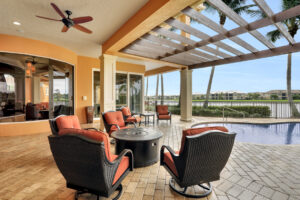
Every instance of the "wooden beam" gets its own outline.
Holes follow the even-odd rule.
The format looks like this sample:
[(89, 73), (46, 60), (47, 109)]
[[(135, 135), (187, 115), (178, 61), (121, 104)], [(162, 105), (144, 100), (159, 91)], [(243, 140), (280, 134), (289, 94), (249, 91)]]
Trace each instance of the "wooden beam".
[[(206, 0), (206, 2), (213, 6), (228, 17), (233, 21), (239, 25), (239, 26), (244, 27), (248, 25), (248, 23), (239, 15), (235, 12), (229, 7), (221, 0)], [(262, 43), (270, 49), (275, 48), (275, 46), (267, 39), (260, 33), (256, 30), (255, 30), (248, 32), (252, 35)]]
[[(268, 18), (272, 19), (272, 17), (274, 14), (270, 7), (267, 4), (264, 0), (254, 0), (254, 1), (262, 11), (266, 14)], [(294, 44), (295, 42), (295, 41), (289, 33), (288, 31), (282, 22), (276, 22), (278, 23), (274, 23), (274, 24), (281, 33), (288, 41), (290, 44)]]
[[(203, 40), (207, 40), (211, 37), (210, 36), (190, 26), (179, 21), (174, 18), (169, 18), (165, 23), (169, 24), (169, 25), (179, 29), (190, 34), (195, 36)], [(251, 52), (255, 52), (258, 51), (258, 50), (246, 42), (237, 37), (232, 37), (234, 38), (229, 38), (233, 41), (239, 45), (243, 47)], [(227, 50), (226, 47), (228, 47), (228, 45), (222, 42), (217, 43), (209, 42), (207, 44), (211, 43), (224, 49)], [(237, 55), (240, 55), (240, 52), (235, 52), (237, 53), (231, 52)], [(222, 39), (226, 39), (225, 35)], [(233, 49), (232, 46), (231, 48)]]
[[(228, 38), (238, 38), (234, 36), (236, 36), (241, 34), (246, 33), (249, 31), (255, 30), (269, 25), (272, 25), (274, 20), (274, 23), (280, 22), (280, 20), (284, 20), (300, 15), (300, 6), (299, 6), (286, 10), (274, 15), (269, 18), (264, 18), (256, 21), (249, 24), (245, 27), (239, 27), (228, 31), (224, 33), (221, 33), (217, 35), (201, 41), (196, 44), (197, 48), (198, 47), (204, 46), (210, 43), (214, 43), (221, 40)], [(269, 19), (272, 17), (273, 21)]]
[(179, 70), (182, 68), (178, 68), (169, 66), (163, 66), (165, 67), (161, 67), (156, 69), (150, 70), (145, 72), (144, 76), (150, 76), (158, 74), (170, 72)]
[[(193, 40), (183, 36), (175, 33), (166, 29), (161, 27), (158, 27), (153, 30), (153, 31), (159, 34), (172, 39), (176, 40), (180, 42), (188, 45), (186, 47), (184, 51), (192, 49), (194, 49), (197, 42)], [(236, 55), (240, 55), (244, 54), (240, 51), (231, 47), (228, 45), (222, 42), (218, 42), (220, 43), (215, 44), (221, 48), (225, 49), (227, 51), (232, 53)], [(183, 30), (184, 32), (186, 31), (184, 30)], [(168, 56), (170, 55), (165, 55)], [(176, 54), (175, 52), (174, 54)]]
[(222, 59), (214, 61), (207, 62), (191, 65), (190, 64), (189, 69), (194, 69), (207, 67), (212, 66), (220, 65), (238, 62), (252, 60), (256, 59), (269, 57), (281, 55), (290, 53), (299, 52), (300, 50), (300, 43), (296, 43), (293, 45), (288, 45), (271, 49), (264, 50), (259, 52), (257, 52), (254, 54), (252, 53), (234, 57)]
[(197, 2), (199, 0), (184, 0), (186, 1), (178, 0), (150, 0), (132, 17), (117, 31), (107, 40), (103, 43), (102, 48), (102, 53), (109, 53), (116, 52), (120, 50), (151, 30), (158, 25), (162, 23), (167, 19), (175, 15), (181, 11), (184, 8)]

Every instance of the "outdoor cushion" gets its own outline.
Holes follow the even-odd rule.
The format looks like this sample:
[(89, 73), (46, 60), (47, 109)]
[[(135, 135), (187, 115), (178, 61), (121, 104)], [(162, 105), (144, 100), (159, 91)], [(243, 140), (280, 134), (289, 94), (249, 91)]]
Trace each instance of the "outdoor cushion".
[[(118, 129), (116, 126), (112, 126), (109, 132), (110, 135), (112, 132), (119, 130)], [(120, 129), (126, 129), (129, 127), (123, 126), (125, 127), (120, 127)]]
[[(125, 156), (124, 156), (121, 161), (116, 172), (113, 182), (114, 185), (118, 180), (129, 167), (129, 161), (130, 163), (129, 157)], [(119, 155), (112, 155), (112, 161), (114, 161), (118, 156)]]
[(124, 116), (131, 116), (131, 113), (129, 108), (127, 107), (123, 107), (121, 110)]
[(172, 117), (169, 115), (158, 115), (158, 118), (161, 119), (170, 119)]
[(78, 117), (74, 115), (72, 116), (62, 116), (56, 119), (56, 122), (58, 129), (59, 130), (67, 128), (70, 128), (81, 129), (81, 128)]
[(158, 105), (156, 108), (158, 114), (161, 115), (168, 115), (169, 114), (168, 107), (167, 105)]
[(214, 126), (212, 127), (206, 127), (196, 128), (192, 128), (184, 130), (183, 131), (182, 135), (181, 144), (180, 153), (182, 152), (184, 148), (185, 138), (186, 136), (190, 136), (200, 134), (207, 131), (212, 130), (218, 130), (224, 132), (228, 132), (228, 129), (226, 127), (218, 126)]
[(106, 133), (99, 131), (86, 130), (70, 128), (65, 128), (67, 129), (60, 129), (59, 131), (59, 135), (72, 134), (77, 134), (82, 135), (86, 137), (100, 142), (104, 142), (106, 156), (109, 161), (113, 161), (112, 160), (110, 152), (110, 144), (108, 135)]
[(129, 117), (125, 120), (128, 122), (134, 122), (139, 123), (141, 120), (141, 118), (137, 116), (135, 117)]
[[(177, 177), (178, 175), (175, 164), (174, 163), (173, 159), (170, 153), (171, 152), (168, 152), (164, 153), (164, 158), (163, 162), (166, 163), (166, 164)], [(177, 154), (179, 154), (179, 151), (174, 152)]]
[(109, 123), (109, 125), (116, 124), (120, 126), (118, 127), (122, 127), (126, 125), (125, 124), (122, 113), (121, 111), (117, 111), (115, 112), (108, 112), (104, 114), (105, 119), (108, 125)]

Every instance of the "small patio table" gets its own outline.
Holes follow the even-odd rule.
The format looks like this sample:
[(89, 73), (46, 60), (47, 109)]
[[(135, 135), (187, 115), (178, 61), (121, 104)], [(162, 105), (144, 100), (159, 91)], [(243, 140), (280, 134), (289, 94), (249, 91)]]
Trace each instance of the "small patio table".
[(152, 117), (153, 121), (152, 119), (153, 126), (155, 122), (155, 113), (142, 113), (141, 112), (140, 117), (144, 117), (144, 124), (147, 125), (145, 124), (150, 124), (150, 117)]

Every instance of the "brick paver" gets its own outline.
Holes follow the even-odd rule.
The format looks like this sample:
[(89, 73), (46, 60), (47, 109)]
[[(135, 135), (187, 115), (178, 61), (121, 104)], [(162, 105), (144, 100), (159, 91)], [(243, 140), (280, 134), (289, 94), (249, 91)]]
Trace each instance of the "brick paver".
[[(219, 200), (229, 200), (239, 199), (244, 200), (253, 199), (257, 200), (264, 199), (286, 199), (293, 200), (300, 199), (300, 145), (264, 145), (236, 142), (229, 160), (221, 175), (221, 179), (212, 183), (214, 187), (213, 192), (208, 199)], [(65, 188), (65, 181), (54, 163), (49, 147), (47, 139), (47, 133), (30, 136), (6, 137), (0, 137), (0, 200), (17, 199), (74, 199), (74, 190)], [(123, 181), (124, 191), (121, 199), (152, 199), (156, 200), (163, 199), (185, 199), (172, 191), (169, 187), (170, 176), (162, 166), (161, 168), (158, 163), (151, 166), (136, 169), (127, 176)], [(189, 127), (194, 123), (198, 121), (202, 121), (203, 118), (195, 118), (193, 122), (189, 123), (180, 122), (178, 116), (174, 116), (171, 127), (167, 122), (162, 122), (157, 126), (165, 135), (160, 143), (169, 145), (176, 150), (180, 149), (181, 134), (182, 130)], [(95, 199), (94, 195), (84, 195), (80, 199)]]

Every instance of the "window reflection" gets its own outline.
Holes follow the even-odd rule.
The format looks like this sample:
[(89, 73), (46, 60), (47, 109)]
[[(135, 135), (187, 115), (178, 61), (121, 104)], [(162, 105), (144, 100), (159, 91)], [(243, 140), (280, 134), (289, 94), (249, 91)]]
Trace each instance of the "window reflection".
[(0, 122), (7, 122), (31, 120), (35, 120), (48, 119), (62, 114), (69, 115), (73, 114), (73, 68), (71, 65), (45, 58), (35, 57), (26, 55), (5, 53), (0, 53)]
[(139, 75), (130, 74), (130, 109), (135, 113), (140, 113), (142, 110), (142, 77), (143, 76)]
[(127, 106), (127, 74), (117, 73), (116, 76), (116, 108), (118, 109), (122, 107), (123, 106)]

